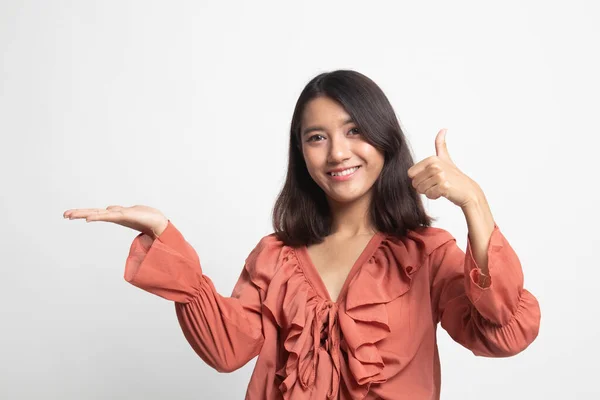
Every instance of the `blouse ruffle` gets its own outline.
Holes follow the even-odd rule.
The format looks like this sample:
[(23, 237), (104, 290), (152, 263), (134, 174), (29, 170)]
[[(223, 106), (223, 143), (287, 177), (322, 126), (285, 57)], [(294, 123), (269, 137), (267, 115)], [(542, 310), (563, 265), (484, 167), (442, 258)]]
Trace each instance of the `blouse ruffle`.
[[(422, 241), (419, 234), (412, 232), (405, 239), (397, 239), (382, 235), (377, 246), (349, 282), (346, 295), (334, 302), (317, 291), (306, 275), (306, 266), (302, 265), (303, 257), (298, 254), (300, 249), (285, 246), (272, 234), (266, 237), (271, 246), (280, 247), (279, 257), (272, 271), (266, 271), (263, 264), (261, 270), (249, 271), (251, 281), (264, 291), (263, 309), (280, 328), (283, 344), (288, 357), (275, 373), (281, 380), (279, 387), (285, 399), (318, 398), (313, 391), (321, 387), (329, 388), (322, 398), (337, 398), (342, 380), (352, 399), (361, 399), (365, 397), (371, 385), (385, 382), (391, 371), (384, 371), (386, 364), (377, 344), (391, 333), (386, 304), (401, 296), (410, 289), (412, 277), (423, 264), (423, 255), (428, 252), (426, 248), (440, 245), (433, 240)], [(384, 358), (396, 357), (390, 363), (400, 366), (407, 364), (398, 356), (386, 353)], [(330, 381), (323, 385), (315, 385), (315, 381), (324, 378)], [(437, 235), (440, 243), (448, 238)], [(346, 365), (341, 365), (342, 351)]]

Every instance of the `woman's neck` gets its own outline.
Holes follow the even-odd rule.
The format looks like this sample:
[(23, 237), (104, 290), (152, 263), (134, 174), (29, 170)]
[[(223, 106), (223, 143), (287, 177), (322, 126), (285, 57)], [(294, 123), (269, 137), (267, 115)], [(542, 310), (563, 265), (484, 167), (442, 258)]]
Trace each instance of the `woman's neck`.
[(340, 237), (350, 237), (366, 235), (371, 235), (375, 233), (376, 229), (370, 217), (370, 203), (371, 199), (369, 193), (360, 198), (348, 203), (339, 203), (329, 199), (329, 205), (332, 216), (332, 223), (331, 234)]

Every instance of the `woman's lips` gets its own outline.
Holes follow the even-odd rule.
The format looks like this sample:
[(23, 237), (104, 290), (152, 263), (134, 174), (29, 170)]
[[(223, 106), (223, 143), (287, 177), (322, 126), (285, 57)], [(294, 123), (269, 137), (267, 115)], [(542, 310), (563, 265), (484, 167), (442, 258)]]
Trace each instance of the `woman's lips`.
[(335, 181), (346, 181), (350, 179), (357, 173), (360, 168), (360, 166), (356, 167), (355, 171), (351, 173), (346, 175), (342, 175), (334, 176), (329, 173), (326, 174), (330, 177), (329, 178)]

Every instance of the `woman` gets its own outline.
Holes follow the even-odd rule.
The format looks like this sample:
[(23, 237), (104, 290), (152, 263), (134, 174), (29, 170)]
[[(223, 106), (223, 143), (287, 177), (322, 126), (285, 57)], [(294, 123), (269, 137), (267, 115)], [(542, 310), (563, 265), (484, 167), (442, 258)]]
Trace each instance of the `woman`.
[[(524, 288), (520, 261), (495, 222), (481, 188), (455, 166), (445, 145), (445, 129), (435, 139), (436, 155), (414, 164), (404, 133), (386, 96), (374, 82), (356, 71), (340, 70), (318, 75), (308, 83), (299, 97), (291, 123), (287, 179), (273, 209), (274, 232), (262, 238), (247, 258), (230, 298), (219, 295), (208, 277), (203, 274), (197, 253), (167, 217), (157, 210), (143, 206), (69, 210), (63, 215), (71, 219), (113, 222), (142, 232), (133, 241), (125, 268), (125, 279), (131, 284), (175, 302), (176, 313), (185, 336), (202, 360), (220, 372), (234, 371), (259, 355), (245, 397), (251, 399), (440, 399), (440, 366), (436, 341), (437, 322), (459, 343), (480, 356), (503, 357), (519, 353), (537, 337), (540, 319), (539, 304), (533, 295)], [(420, 193), (433, 200), (443, 196), (462, 209), (469, 229), (466, 253), (459, 248), (450, 232), (431, 226), (432, 219), (425, 213)]]

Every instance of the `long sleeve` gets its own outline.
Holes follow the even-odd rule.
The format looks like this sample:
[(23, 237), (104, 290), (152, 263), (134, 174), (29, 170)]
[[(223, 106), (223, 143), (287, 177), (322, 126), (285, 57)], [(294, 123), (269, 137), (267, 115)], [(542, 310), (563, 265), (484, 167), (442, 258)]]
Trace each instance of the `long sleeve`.
[(262, 330), (261, 307), (261, 300), (258, 288), (251, 283), (246, 263), (241, 273), (230, 297), (221, 296), (216, 290), (211, 280), (203, 274), (198, 254), (169, 220), (168, 226), (162, 234), (154, 240), (148, 235), (140, 234), (134, 239), (126, 262), (124, 278), (128, 282), (144, 290), (174, 302), (177, 316), (184, 335), (196, 353), (209, 365), (220, 372), (231, 372), (243, 366), (260, 352), (264, 339)]
[(538, 335), (541, 315), (538, 301), (530, 292), (523, 288), (523, 274), (521, 264), (516, 254), (496, 224), (495, 225), (487, 248), (489, 276), (483, 276), (471, 252), (471, 243), (468, 238), (466, 254), (458, 247), (454, 238), (434, 250), (429, 257), (430, 267), (432, 274), (432, 306), (442, 326), (454, 340), (472, 351), (475, 355), (493, 357), (505, 357), (515, 355), (528, 347)]

